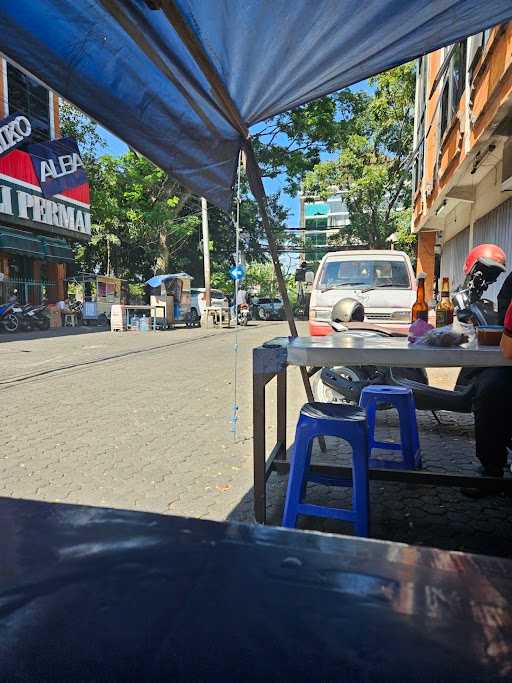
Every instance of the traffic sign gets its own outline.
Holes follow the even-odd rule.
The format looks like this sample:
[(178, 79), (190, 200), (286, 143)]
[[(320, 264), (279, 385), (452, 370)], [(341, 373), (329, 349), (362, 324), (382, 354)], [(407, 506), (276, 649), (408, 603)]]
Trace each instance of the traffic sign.
[(245, 270), (243, 266), (239, 264), (239, 265), (234, 266), (229, 270), (229, 274), (232, 279), (236, 281), (237, 280), (242, 280), (245, 275)]

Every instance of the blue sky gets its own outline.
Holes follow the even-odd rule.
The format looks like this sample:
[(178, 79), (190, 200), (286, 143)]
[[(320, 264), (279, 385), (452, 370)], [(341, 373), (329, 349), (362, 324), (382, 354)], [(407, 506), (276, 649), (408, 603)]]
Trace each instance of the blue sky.
[[(118, 156), (126, 152), (128, 148), (124, 142), (99, 125), (98, 129), (106, 144), (106, 148), (102, 152)], [(299, 202), (297, 196), (291, 197), (283, 192), (281, 196), (282, 204), (290, 211), (287, 223), (290, 227), (297, 227), (299, 219)], [(284, 184), (284, 177), (280, 177), (273, 179), (265, 179), (264, 183), (267, 192), (270, 193), (281, 191)], [(366, 80), (351, 87), (352, 90), (363, 90), (367, 92), (371, 92), (372, 88)], [(328, 158), (327, 154), (323, 157)]]

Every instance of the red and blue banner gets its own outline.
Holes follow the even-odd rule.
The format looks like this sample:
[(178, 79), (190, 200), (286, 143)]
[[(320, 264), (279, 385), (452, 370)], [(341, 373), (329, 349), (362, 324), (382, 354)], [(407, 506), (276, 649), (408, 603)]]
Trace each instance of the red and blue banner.
[[(91, 235), (89, 186), (86, 179), (78, 185), (65, 189), (49, 198), (43, 196), (41, 185), (33, 164), (33, 159), (25, 150), (17, 149), (0, 157), (0, 224), (16, 228), (41, 231), (73, 239), (87, 241)], [(66, 170), (68, 161), (64, 160), (64, 170)]]
[(70, 137), (44, 142), (27, 145), (27, 150), (31, 157), (34, 170), (38, 179), (43, 196), (48, 198), (67, 190), (81, 185), (87, 182), (87, 177), (76, 140)]
[(27, 117), (20, 113), (16, 113), (0, 120), (0, 158), (11, 152), (21, 145), (27, 142), (30, 137), (32, 131), (30, 122)]

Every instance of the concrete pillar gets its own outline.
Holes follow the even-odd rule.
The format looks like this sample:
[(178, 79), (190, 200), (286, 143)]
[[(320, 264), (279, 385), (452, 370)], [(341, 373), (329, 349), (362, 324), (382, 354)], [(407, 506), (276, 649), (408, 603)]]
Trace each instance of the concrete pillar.
[(436, 231), (422, 231), (418, 233), (417, 252), (417, 265), (416, 269), (417, 273), (422, 272), (426, 273), (425, 290), (427, 302), (433, 297), (433, 289), (435, 273), (435, 255)]
[(65, 299), (67, 295), (67, 283), (65, 282), (66, 274), (66, 264), (57, 264), (57, 292), (58, 300)]
[(0, 253), (0, 272), (3, 273), (6, 278), (10, 277), (9, 276), (9, 261), (8, 256), (9, 255)]

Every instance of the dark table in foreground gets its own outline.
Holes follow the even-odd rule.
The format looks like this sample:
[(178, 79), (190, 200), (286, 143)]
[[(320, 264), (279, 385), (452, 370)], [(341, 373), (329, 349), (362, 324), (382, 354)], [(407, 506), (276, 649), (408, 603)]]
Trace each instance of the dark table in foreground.
[[(303, 368), (315, 368), (339, 366), (364, 366), (369, 365), (389, 367), (489, 367), (512, 366), (512, 360), (504, 360), (499, 347), (482, 347), (474, 346), (450, 348), (436, 348), (419, 345), (410, 345), (406, 338), (357, 337), (357, 331), (352, 335), (335, 334), (321, 337), (276, 338), (253, 350), (253, 449), (254, 471), (254, 513), (256, 521), (264, 523), (266, 519), (266, 487), (268, 478), (274, 471), (285, 473), (289, 471), (290, 463), (287, 458), (286, 433), (287, 403), (287, 366), (297, 366)], [(384, 481), (397, 481), (438, 486), (474, 486), (482, 489), (500, 487), (504, 491), (512, 494), (512, 478), (506, 477), (498, 482), (495, 478), (463, 475), (459, 473), (436, 473), (425, 470), (405, 470), (369, 468), (369, 478)], [(276, 442), (268, 455), (266, 447), (266, 387), (275, 377), (277, 388)], [(310, 470), (321, 474), (351, 478), (351, 468), (324, 463), (314, 463)]]
[(209, 522), (134, 512), (6, 499), (0, 499), (0, 606), (0, 681), (27, 681), (256, 681), (479, 681), (509, 680), (512, 675), (512, 563), (505, 560), (388, 543), (263, 527)]

